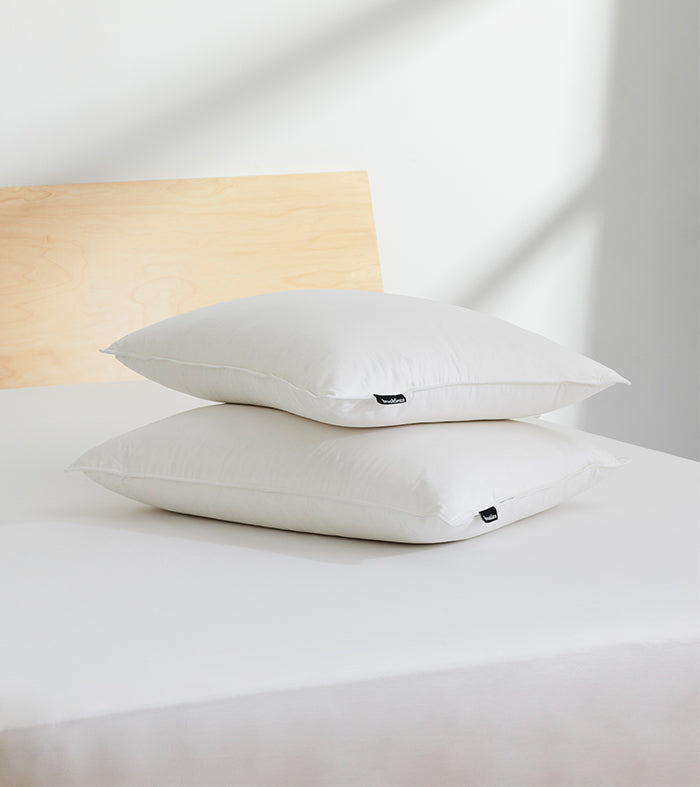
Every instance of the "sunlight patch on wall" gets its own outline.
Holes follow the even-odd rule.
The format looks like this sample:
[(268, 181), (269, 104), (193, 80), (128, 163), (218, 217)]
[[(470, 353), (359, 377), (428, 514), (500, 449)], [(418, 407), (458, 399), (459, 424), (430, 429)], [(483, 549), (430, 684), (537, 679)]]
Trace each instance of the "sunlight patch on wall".
[(503, 279), (499, 286), (481, 300), (480, 308), (493, 313), (508, 315), (508, 319), (580, 352), (585, 352), (588, 334), (589, 308), (592, 295), (593, 272), (591, 262), (598, 240), (598, 216), (593, 210), (580, 212), (543, 242), (540, 248), (519, 268)]

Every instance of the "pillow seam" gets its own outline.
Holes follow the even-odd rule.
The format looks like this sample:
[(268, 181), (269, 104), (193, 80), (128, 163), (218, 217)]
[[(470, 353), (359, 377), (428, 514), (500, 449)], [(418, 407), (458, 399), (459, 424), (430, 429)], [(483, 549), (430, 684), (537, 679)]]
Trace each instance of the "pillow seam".
[[(363, 396), (346, 396), (330, 393), (316, 393), (294, 383), (287, 379), (275, 374), (227, 364), (218, 364), (176, 359), (159, 356), (117, 351), (109, 349), (100, 349), (100, 352), (113, 355), (118, 359), (122, 357), (146, 361), (157, 361), (171, 363), (176, 365), (215, 369), (223, 369), (235, 372), (240, 372), (281, 382), (314, 398), (333, 399), (345, 401), (360, 401), (371, 400), (375, 394), (371, 393)], [(408, 394), (460, 386), (511, 385), (554, 385), (609, 386), (622, 382), (629, 384), (626, 379), (607, 381), (600, 378), (593, 381), (575, 380), (571, 379), (522, 381), (518, 380), (484, 381), (470, 381), (445, 383), (428, 386), (411, 387), (402, 389), (401, 393)]]
[[(351, 504), (367, 508), (382, 508), (422, 519), (435, 517), (448, 526), (456, 529), (466, 524), (464, 514), (457, 517), (445, 517), (440, 510), (426, 513), (419, 513), (380, 503), (371, 503), (361, 500), (322, 495), (307, 495), (291, 490), (270, 489), (185, 478), (144, 473), (128, 473), (110, 468), (71, 466), (66, 471), (93, 472), (100, 472), (115, 475), (124, 479), (138, 479), (168, 481), (173, 483), (190, 484), (235, 490), (241, 490), (255, 493), (276, 494)], [(613, 456), (613, 463), (591, 462), (577, 470), (548, 484), (544, 484), (519, 495), (504, 498), (490, 505), (500, 506), (507, 502), (523, 500), (556, 484), (563, 484), (594, 468), (603, 469), (614, 469), (625, 463)], [(470, 515), (470, 520), (477, 516), (479, 510)]]

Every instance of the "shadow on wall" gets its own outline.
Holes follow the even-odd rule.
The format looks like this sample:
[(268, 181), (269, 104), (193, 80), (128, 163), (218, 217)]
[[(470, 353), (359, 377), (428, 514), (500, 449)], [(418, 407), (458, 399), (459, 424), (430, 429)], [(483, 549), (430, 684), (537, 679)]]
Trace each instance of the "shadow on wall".
[(383, 46), (386, 37), (445, 6), (466, 0), (393, 0), (379, 4), (375, 9), (360, 14), (333, 27), (312, 35), (273, 58), (244, 70), (237, 64), (220, 78), (206, 84), (196, 84), (189, 92), (189, 100), (178, 100), (169, 108), (147, 116), (116, 141), (99, 142), (92, 151), (83, 151), (75, 161), (63, 163), (61, 169), (50, 174), (48, 183), (92, 182), (103, 164), (108, 161), (113, 168), (115, 161), (128, 165), (135, 160), (146, 160), (149, 153), (160, 146), (190, 137), (206, 126), (231, 120), (233, 110), (238, 117), (276, 94), (281, 94), (324, 68), (329, 59), (337, 60), (358, 49)]
[(660, 3), (656, 0), (618, 0), (617, 26), (614, 35), (603, 158), (597, 192), (601, 226), (595, 265), (589, 354), (616, 368), (634, 383), (630, 389), (613, 388), (600, 399), (591, 398), (583, 412), (582, 428), (694, 458), (700, 458), (700, 278), (698, 226), (698, 41), (697, 6), (693, 0)]
[(632, 387), (616, 386), (581, 404), (579, 426), (585, 430), (692, 458), (700, 458), (700, 245), (698, 233), (699, 189), (698, 33), (695, 0), (661, 3), (656, 0), (617, 0), (611, 52), (612, 57), (601, 160), (597, 171), (559, 209), (502, 259), (490, 266), (491, 273), (459, 301), (476, 308), (508, 279), (529, 265), (539, 250), (585, 212), (599, 217), (599, 240), (591, 262), (593, 281), (590, 309), (588, 346), (581, 350), (632, 380)]

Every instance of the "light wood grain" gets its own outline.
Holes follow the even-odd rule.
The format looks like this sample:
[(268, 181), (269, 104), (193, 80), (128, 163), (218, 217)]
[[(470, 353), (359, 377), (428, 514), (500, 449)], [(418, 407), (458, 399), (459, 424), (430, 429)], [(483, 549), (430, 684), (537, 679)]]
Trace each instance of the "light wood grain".
[(343, 288), (381, 290), (382, 286), (367, 175), (363, 172), (312, 174), (6, 188), (0, 189), (0, 388), (127, 379), (135, 375), (112, 358), (97, 352), (120, 336), (158, 320), (208, 304), (259, 293), (304, 288)]

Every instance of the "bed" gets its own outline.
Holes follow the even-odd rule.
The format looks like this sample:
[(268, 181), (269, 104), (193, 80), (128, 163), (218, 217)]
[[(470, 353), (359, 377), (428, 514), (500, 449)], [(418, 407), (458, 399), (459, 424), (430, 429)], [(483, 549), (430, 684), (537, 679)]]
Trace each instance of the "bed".
[[(599, 437), (591, 438), (631, 460), (590, 490), (548, 511), (475, 539), (436, 545), (394, 544), (275, 530), (164, 512), (115, 495), (64, 469), (82, 451), (121, 432), (203, 403), (145, 380), (113, 379), (118, 365), (94, 351), (121, 332), (204, 302), (269, 290), (315, 285), (381, 289), (365, 173), (323, 175), (0, 190), (5, 222), (3, 242), (13, 276), (5, 280), (1, 407), (3, 500), (0, 521), (0, 785), (689, 785), (698, 784), (700, 465), (691, 461)], [(107, 288), (94, 268), (115, 267), (115, 246), (126, 261)], [(232, 214), (249, 228), (251, 206), (259, 232), (240, 243)], [(293, 262), (272, 271), (285, 246)], [(149, 291), (169, 294), (154, 307)], [(206, 293), (186, 284), (210, 281)], [(158, 234), (170, 244), (163, 259)], [(115, 303), (130, 303), (126, 317)]]

